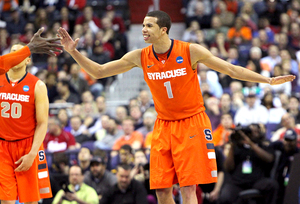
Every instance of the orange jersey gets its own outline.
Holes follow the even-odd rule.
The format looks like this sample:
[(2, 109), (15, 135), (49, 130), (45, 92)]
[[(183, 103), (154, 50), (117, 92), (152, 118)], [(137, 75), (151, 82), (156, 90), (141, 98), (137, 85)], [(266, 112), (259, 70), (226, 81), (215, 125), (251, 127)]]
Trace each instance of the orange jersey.
[(24, 77), (14, 86), (11, 85), (9, 80), (6, 74), (0, 76), (0, 115), (1, 113), (0, 121), (0, 125), (1, 129), (0, 134), (0, 138), (4, 138), (6, 140), (17, 140), (32, 137), (34, 134), (36, 126), (36, 120), (35, 101), (34, 92), (36, 83), (39, 79), (30, 73), (26, 73)]
[(168, 120), (180, 120), (194, 115), (205, 110), (197, 74), (197, 70), (193, 70), (191, 65), (189, 43), (176, 40), (172, 40), (172, 44), (168, 58), (164, 63), (160, 62), (154, 51), (153, 44), (143, 49), (141, 55), (141, 61), (144, 73), (144, 78), (148, 85), (151, 91), (158, 116), (159, 119)]

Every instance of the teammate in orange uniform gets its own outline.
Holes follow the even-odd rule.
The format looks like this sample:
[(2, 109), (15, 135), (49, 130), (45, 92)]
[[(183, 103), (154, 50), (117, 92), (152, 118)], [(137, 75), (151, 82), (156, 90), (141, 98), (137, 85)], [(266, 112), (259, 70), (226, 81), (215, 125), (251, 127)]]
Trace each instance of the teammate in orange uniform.
[(156, 189), (159, 204), (175, 204), (172, 195), (172, 184), (179, 182), (184, 204), (197, 204), (196, 192), (196, 184), (212, 183), (217, 181), (217, 172), (210, 120), (204, 112), (203, 101), (197, 76), (197, 63), (202, 63), (211, 68), (237, 79), (261, 83), (280, 84), (292, 80), (296, 77), (291, 75), (272, 78), (265, 77), (242, 67), (233, 65), (214, 56), (206, 49), (200, 45), (170, 39), (168, 35), (172, 21), (167, 13), (160, 11), (154, 11), (148, 13), (144, 19), (142, 32), (145, 42), (153, 44), (145, 48), (132, 51), (126, 54), (120, 59), (101, 65), (94, 62), (85, 57), (76, 49), (79, 39), (73, 40), (64, 28), (59, 28), (58, 35), (62, 38), (61, 43), (66, 51), (91, 75), (95, 78), (102, 78), (122, 73), (128, 71), (134, 67), (141, 67), (144, 72), (144, 78), (148, 84), (152, 93), (156, 110), (158, 114), (153, 133), (150, 162), (150, 189)]
[(32, 53), (48, 54), (54, 56), (55, 56), (55, 52), (61, 52), (61, 50), (57, 48), (62, 48), (62, 46), (54, 42), (60, 40), (60, 38), (43, 38), (40, 36), (44, 29), (45, 28), (40, 28), (34, 35), (33, 37), (28, 44), (21, 49), (15, 52), (0, 56), (0, 75), (6, 73), (9, 69), (22, 62), (25, 58), (29, 57)]
[[(52, 196), (46, 159), (42, 143), (44, 139), (47, 129), (48, 112), (49, 104), (47, 94), (47, 90), (45, 84), (36, 77), (26, 71), (26, 66), (31, 60), (28, 56), (20, 63), (12, 68), (5, 74), (0, 76), (0, 126), (1, 128), (0, 135), (0, 196), (1, 204), (14, 204), (18, 198), (20, 202), (36, 204), (42, 198), (48, 198)], [(18, 44), (12, 46), (11, 53), (17, 52), (19, 50), (23, 49), (24, 45)]]

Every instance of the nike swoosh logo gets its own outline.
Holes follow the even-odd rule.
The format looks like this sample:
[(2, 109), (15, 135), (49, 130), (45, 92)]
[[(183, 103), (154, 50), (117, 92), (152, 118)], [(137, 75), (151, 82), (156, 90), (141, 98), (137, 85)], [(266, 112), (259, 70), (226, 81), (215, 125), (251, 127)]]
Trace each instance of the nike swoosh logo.
[(191, 139), (195, 137), (197, 135), (193, 135), (193, 136), (188, 137)]
[(147, 65), (147, 68), (152, 68), (150, 67), (154, 66), (154, 63), (153, 65)]

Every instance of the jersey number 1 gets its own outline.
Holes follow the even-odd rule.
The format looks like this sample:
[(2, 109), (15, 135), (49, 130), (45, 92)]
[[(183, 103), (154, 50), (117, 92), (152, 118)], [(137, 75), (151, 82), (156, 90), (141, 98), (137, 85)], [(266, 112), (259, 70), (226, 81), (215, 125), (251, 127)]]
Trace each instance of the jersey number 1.
[(1, 106), (3, 109), (1, 111), (1, 116), (4, 118), (11, 118), (9, 117), (16, 118), (20, 118), (21, 116), (22, 109), (22, 105), (19, 103), (13, 103), (10, 105), (11, 104), (7, 102), (3, 102), (2, 101)]
[(171, 98), (169, 99), (173, 98), (173, 95), (170, 81), (168, 81), (164, 83), (164, 85), (166, 88), (168, 96), (168, 98)]

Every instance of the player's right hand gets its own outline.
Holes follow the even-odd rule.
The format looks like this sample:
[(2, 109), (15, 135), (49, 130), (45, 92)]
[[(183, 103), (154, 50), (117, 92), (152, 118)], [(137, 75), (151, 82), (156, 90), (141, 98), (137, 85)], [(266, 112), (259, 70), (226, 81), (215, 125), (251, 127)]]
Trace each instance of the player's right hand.
[(66, 51), (69, 52), (71, 52), (75, 50), (78, 44), (79, 40), (79, 38), (78, 38), (74, 41), (68, 33), (64, 28), (61, 27), (57, 30), (58, 34), (57, 36), (61, 38), (61, 43)]
[(57, 41), (62, 40), (58, 37), (54, 38), (45, 38), (41, 37), (41, 33), (45, 30), (44, 29), (43, 27), (36, 32), (30, 41), (27, 45), (32, 53), (49, 54), (47, 55), (56, 56), (55, 53), (56, 52), (57, 52), (61, 53), (62, 51), (63, 46), (60, 44), (55, 41)]

